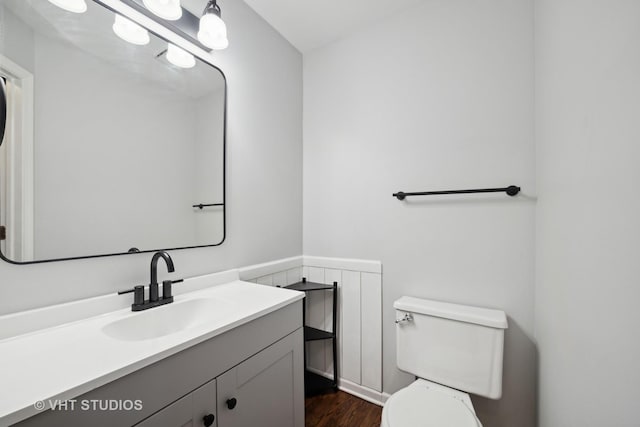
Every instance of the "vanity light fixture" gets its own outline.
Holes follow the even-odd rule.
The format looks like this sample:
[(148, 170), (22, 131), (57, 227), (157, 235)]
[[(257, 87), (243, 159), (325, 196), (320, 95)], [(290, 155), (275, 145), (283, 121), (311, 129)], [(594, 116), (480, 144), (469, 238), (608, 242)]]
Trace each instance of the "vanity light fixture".
[(166, 57), (169, 62), (178, 67), (183, 68), (193, 68), (196, 64), (195, 57), (181, 48), (173, 44), (169, 43), (167, 48)]
[(221, 12), (220, 8), (217, 4), (217, 0), (208, 0), (199, 24), (199, 31), (197, 35), (198, 40), (204, 45), (215, 50), (221, 50), (227, 48), (229, 43), (227, 36), (227, 30), (226, 25), (221, 18)]
[(137, 45), (147, 45), (150, 41), (150, 37), (148, 31), (136, 23), (116, 13), (115, 17), (115, 21), (112, 28), (115, 34), (122, 39), (130, 43)]
[(87, 11), (87, 6), (85, 0), (49, 0), (49, 2), (67, 11), (75, 13), (83, 13)]
[(154, 14), (163, 19), (173, 21), (180, 19), (182, 15), (182, 9), (180, 0), (143, 0), (143, 3), (146, 8)]

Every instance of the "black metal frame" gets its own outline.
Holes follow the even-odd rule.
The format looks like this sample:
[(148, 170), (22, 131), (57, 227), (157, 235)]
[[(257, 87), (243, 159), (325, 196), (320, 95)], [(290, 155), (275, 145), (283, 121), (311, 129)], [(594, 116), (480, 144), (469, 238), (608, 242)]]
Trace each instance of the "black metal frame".
[[(61, 261), (67, 261), (127, 255), (135, 255), (149, 253), (154, 253), (160, 251), (170, 251), (211, 247), (221, 246), (226, 240), (227, 207), (226, 205), (227, 181), (226, 183), (227, 167), (226, 163), (227, 157), (227, 123), (228, 101), (228, 88), (226, 75), (219, 67), (194, 52), (190, 52), (203, 62), (219, 71), (224, 81), (223, 130), (223, 194), (221, 206), (223, 207), (223, 235), (221, 241), (217, 243), (208, 245), (198, 245), (182, 247), (168, 248), (160, 248), (141, 251), (132, 253), (126, 252), (82, 256), (30, 261), (16, 261), (6, 258), (0, 249), (0, 259), (8, 263), (16, 265), (27, 265)], [(175, 32), (175, 25), (166, 25), (172, 21), (163, 20), (147, 11), (146, 15), (156, 22), (173, 32), (180, 37), (184, 37), (183, 32)], [(93, 0), (94, 2), (115, 13), (120, 13), (99, 0)], [(148, 31), (163, 40), (170, 42), (166, 38), (147, 28)], [(128, 4), (132, 2), (137, 2), (140, 0), (122, 0), (122, 2)], [(192, 41), (192, 37), (187, 37)], [(183, 10), (184, 14), (188, 12)]]
[(220, 7), (217, 3), (217, 0), (207, 0), (207, 2), (203, 12), (203, 15), (207, 13), (212, 13), (221, 18), (221, 11)]
[(403, 200), (407, 197), (414, 196), (424, 196), (437, 195), (458, 194), (485, 193), (505, 192), (505, 193), (512, 197), (516, 195), (520, 192), (521, 188), (512, 184), (511, 186), (500, 188), (473, 189), (463, 190), (448, 190), (440, 191), (418, 192), (398, 192), (393, 194), (393, 197), (395, 197), (399, 200)]
[(7, 101), (5, 91), (6, 91), (5, 87), (6, 83), (4, 77), (0, 76), (0, 146), (2, 145), (4, 137), (6, 127), (7, 111)]

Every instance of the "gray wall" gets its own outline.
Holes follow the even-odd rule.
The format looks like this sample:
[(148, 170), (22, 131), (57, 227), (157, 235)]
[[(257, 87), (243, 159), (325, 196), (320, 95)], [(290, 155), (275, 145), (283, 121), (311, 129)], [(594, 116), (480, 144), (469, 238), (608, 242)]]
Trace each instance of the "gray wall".
[(640, 181), (640, 128), (638, 124), (640, 109), (640, 2), (624, 0), (536, 0), (536, 115), (537, 173), (539, 196), (537, 216), (536, 333), (540, 355), (540, 427), (630, 427), (640, 425), (637, 408), (640, 397), (640, 341), (638, 337), (640, 290), (640, 201), (637, 186)]
[[(214, 55), (228, 79), (228, 211), (228, 238), (221, 247), (176, 251), (172, 253), (176, 266), (175, 278), (191, 276), (300, 254), (302, 250), (302, 186), (301, 181), (302, 139), (302, 58), (298, 52), (243, 2), (231, 1), (224, 3), (225, 17), (229, 30), (230, 48)], [(0, 262), (0, 314), (103, 294), (148, 281), (149, 254), (123, 256), (22, 266)]]
[[(509, 316), (505, 352), (504, 397), (498, 401), (473, 398), (483, 424), (491, 427), (535, 426), (536, 354), (533, 342), (534, 246), (533, 41), (533, 6), (530, 0), (501, 1), (431, 0), (400, 14), (396, 14), (352, 36), (304, 56), (304, 254), (381, 260), (383, 265), (383, 391), (392, 393), (413, 380), (396, 368), (393, 300), (405, 295), (504, 309)], [(524, 194), (514, 200), (504, 195), (491, 195), (413, 199), (404, 203), (391, 198), (393, 192), (498, 186), (520, 184)]]
[(0, 42), (2, 45), (2, 50), (5, 55), (13, 61), (32, 73), (35, 67), (35, 45), (34, 34), (29, 27), (24, 24), (15, 14), (5, 7), (0, 7), (0, 18), (2, 25), (0, 32)]

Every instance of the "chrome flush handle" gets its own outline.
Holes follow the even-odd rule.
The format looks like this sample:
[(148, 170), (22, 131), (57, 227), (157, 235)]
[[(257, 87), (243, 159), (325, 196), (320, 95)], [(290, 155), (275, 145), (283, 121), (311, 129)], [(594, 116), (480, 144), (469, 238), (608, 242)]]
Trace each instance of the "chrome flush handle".
[(396, 324), (400, 325), (408, 323), (413, 321), (413, 318), (411, 314), (409, 313), (405, 313), (403, 317), (400, 319), (396, 319), (395, 322)]

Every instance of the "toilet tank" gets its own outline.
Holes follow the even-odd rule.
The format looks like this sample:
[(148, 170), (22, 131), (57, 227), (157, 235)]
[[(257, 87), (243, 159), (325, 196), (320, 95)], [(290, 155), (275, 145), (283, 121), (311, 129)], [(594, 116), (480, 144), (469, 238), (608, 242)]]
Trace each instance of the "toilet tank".
[(504, 331), (507, 327), (507, 318), (503, 311), (415, 298), (405, 296), (395, 302), (396, 320), (397, 366), (402, 370), (424, 379), (470, 393), (498, 400), (502, 393), (503, 350)]

